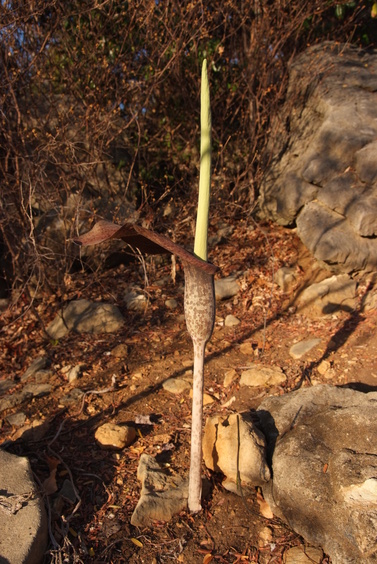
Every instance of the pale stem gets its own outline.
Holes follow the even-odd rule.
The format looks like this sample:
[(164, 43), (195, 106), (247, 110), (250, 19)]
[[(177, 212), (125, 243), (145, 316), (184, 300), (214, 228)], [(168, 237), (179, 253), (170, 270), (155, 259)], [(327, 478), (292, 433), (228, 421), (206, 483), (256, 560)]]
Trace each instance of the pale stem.
[(191, 454), (189, 478), (189, 485), (188, 508), (191, 513), (198, 513), (201, 509), (201, 499), (202, 485), (201, 472), (202, 450), (202, 425), (203, 403), (204, 362), (205, 358), (205, 341), (199, 341), (193, 340), (194, 355), (193, 376), (192, 420), (191, 435)]
[(194, 248), (194, 253), (203, 260), (207, 260), (207, 246), (210, 198), (211, 170), (211, 121), (210, 98), (209, 84), (207, 70), (207, 61), (204, 59), (202, 67), (201, 90), (201, 127), (200, 150), (200, 167), (199, 190), (196, 228)]

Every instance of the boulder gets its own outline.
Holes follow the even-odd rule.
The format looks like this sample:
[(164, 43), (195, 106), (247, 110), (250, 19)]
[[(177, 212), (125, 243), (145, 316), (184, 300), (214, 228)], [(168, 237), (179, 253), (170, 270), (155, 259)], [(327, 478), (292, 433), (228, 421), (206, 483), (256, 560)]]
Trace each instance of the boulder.
[(48, 525), (44, 505), (38, 493), (29, 462), (27, 458), (13, 455), (1, 449), (0, 452), (0, 562), (23, 564), (39, 564), (43, 561), (44, 553), (47, 547), (48, 531)]
[(297, 234), (316, 258), (328, 264), (334, 270), (345, 272), (364, 270), (373, 271), (377, 266), (377, 161), (375, 157), (377, 148), (377, 107), (376, 102), (377, 80), (377, 51), (366, 52), (350, 46), (327, 42), (310, 48), (295, 59), (291, 65), (289, 83), (285, 106), (276, 120), (269, 143), (271, 163), (261, 187), (259, 202), (260, 215), (284, 225), (297, 225)]
[(266, 436), (273, 478), (268, 484), (262, 484), (263, 493), (273, 512), (310, 543), (322, 547), (332, 560), (333, 564), (377, 563), (377, 545), (376, 541), (377, 509), (377, 391), (365, 394), (349, 389), (320, 385), (277, 397), (271, 397), (264, 400), (258, 410), (261, 426)]
[(257, 486), (266, 483), (270, 478), (270, 471), (265, 458), (265, 440), (263, 435), (254, 424), (249, 414), (245, 413), (241, 414), (234, 413), (227, 416), (216, 415), (208, 418), (205, 425), (203, 441), (203, 458), (207, 468), (217, 472), (222, 472), (226, 477), (222, 485), (227, 489), (239, 493), (238, 476), (243, 487)]

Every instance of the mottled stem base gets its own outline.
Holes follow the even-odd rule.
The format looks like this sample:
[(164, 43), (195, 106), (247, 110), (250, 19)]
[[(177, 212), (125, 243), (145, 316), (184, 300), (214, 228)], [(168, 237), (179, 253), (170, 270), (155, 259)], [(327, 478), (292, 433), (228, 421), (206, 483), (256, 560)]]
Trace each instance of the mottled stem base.
[(189, 485), (188, 508), (191, 513), (195, 513), (201, 511), (201, 495), (202, 487), (201, 472), (202, 450), (202, 425), (203, 403), (204, 364), (205, 352), (205, 343), (193, 341), (194, 353), (194, 368), (192, 410), (191, 447), (191, 453), (189, 479)]

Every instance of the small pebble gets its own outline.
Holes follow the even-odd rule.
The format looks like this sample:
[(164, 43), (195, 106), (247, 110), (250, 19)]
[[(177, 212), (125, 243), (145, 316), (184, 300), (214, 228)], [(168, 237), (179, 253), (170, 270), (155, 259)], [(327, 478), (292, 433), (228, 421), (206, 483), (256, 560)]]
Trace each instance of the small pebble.
[(224, 323), (226, 327), (232, 327), (237, 326), (240, 322), (240, 320), (236, 317), (230, 314), (226, 316), (225, 321)]

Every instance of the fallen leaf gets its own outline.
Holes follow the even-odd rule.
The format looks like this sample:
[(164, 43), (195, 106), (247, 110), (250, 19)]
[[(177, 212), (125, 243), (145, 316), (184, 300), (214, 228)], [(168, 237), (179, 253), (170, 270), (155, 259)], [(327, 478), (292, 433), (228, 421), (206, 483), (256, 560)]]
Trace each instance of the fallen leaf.
[(141, 548), (142, 546), (143, 548), (143, 544), (137, 539), (133, 537), (130, 539), (132, 543)]
[(272, 511), (269, 505), (265, 499), (263, 497), (260, 491), (258, 491), (257, 494), (257, 501), (259, 505), (261, 515), (266, 518), (271, 520), (274, 516)]

